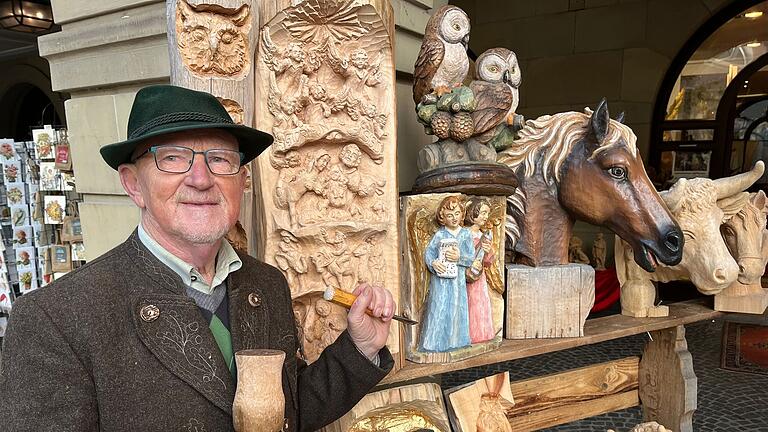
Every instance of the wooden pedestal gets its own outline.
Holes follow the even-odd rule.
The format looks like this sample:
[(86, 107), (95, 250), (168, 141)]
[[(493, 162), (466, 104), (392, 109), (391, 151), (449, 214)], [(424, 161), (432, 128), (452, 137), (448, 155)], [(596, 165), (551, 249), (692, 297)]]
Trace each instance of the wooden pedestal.
[(759, 283), (754, 285), (744, 285), (736, 282), (715, 296), (715, 310), (719, 311), (756, 314), (763, 314), (768, 306), (768, 289), (764, 289)]
[(559, 265), (561, 266), (535, 267), (520, 265), (507, 265), (506, 314), (506, 328), (505, 337), (509, 339), (579, 337), (584, 335), (583, 329), (586, 318), (594, 304), (594, 292), (595, 286), (594, 271), (591, 266), (580, 264)]

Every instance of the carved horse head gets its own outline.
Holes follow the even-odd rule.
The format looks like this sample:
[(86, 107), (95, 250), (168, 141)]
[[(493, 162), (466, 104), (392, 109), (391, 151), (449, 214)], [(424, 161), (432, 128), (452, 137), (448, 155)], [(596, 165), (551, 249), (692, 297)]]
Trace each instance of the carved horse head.
[(721, 231), (726, 244), (731, 254), (736, 260), (739, 267), (738, 281), (742, 284), (747, 285), (758, 283), (765, 270), (768, 259), (768, 230), (766, 230), (766, 213), (768, 213), (768, 200), (763, 190), (750, 195), (748, 200), (737, 213), (721, 226)]
[(515, 170), (521, 185), (518, 192), (507, 201), (512, 218), (508, 222), (508, 236), (516, 241), (515, 250), (523, 255), (522, 263), (532, 265), (567, 264), (567, 249), (574, 220), (582, 220), (592, 224), (609, 228), (631, 245), (636, 263), (648, 271), (653, 271), (659, 262), (670, 265), (678, 264), (682, 258), (683, 234), (647, 176), (636, 146), (636, 137), (629, 127), (616, 120), (610, 120), (606, 101), (604, 99), (593, 113), (585, 108), (585, 113), (567, 112), (544, 116), (527, 122), (514, 145), (498, 154), (498, 160)]

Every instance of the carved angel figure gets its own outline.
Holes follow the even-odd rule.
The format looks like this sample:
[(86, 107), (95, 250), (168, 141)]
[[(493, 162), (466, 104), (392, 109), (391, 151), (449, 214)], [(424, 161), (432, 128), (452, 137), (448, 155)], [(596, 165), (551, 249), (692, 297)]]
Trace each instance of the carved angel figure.
[(489, 290), (485, 269), (494, 265), (497, 258), (493, 249), (492, 234), (490, 230), (483, 231), (490, 215), (491, 205), (487, 198), (469, 198), (466, 208), (465, 223), (470, 232), (473, 243), (474, 256), (471, 267), (466, 270), (467, 282), (467, 290), (469, 313), (469, 327), (471, 343), (479, 343), (493, 339), (495, 335)]
[[(442, 200), (436, 211), (436, 219), (440, 227), (430, 241), (424, 253), (425, 263), (431, 274), (425, 307), (422, 317), (422, 324), (419, 345), (419, 351), (445, 352), (470, 345), (467, 291), (465, 270), (472, 265), (474, 254), (472, 239), (469, 230), (461, 226), (465, 215), (463, 199), (459, 196), (450, 196)], [(459, 267), (454, 276), (449, 270), (450, 265)], [(442, 245), (444, 250), (440, 259)]]
[(469, 40), (470, 24), (469, 18), (463, 10), (455, 6), (447, 5), (439, 8), (427, 23), (423, 40), (414, 68), (414, 74), (413, 97), (416, 104), (423, 102), (424, 97), (436, 91), (438, 97), (447, 92), (453, 87), (460, 85), (466, 77), (469, 67), (469, 59), (466, 52)]

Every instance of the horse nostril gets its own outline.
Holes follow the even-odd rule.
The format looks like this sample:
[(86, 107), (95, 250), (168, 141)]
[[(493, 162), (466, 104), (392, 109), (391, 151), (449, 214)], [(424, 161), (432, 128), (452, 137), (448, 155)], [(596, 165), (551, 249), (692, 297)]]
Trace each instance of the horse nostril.
[(721, 268), (717, 268), (714, 272), (714, 278), (717, 283), (724, 283), (726, 280), (726, 274), (725, 270)]
[(668, 232), (664, 239), (664, 245), (670, 252), (674, 253), (679, 251), (681, 242), (681, 238), (679, 234), (676, 230)]

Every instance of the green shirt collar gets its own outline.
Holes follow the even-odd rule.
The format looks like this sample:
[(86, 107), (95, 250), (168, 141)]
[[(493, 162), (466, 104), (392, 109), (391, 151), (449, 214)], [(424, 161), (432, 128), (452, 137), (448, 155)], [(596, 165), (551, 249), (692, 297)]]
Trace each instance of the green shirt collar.
[(236, 271), (242, 267), (242, 263), (234, 249), (225, 239), (222, 242), (216, 258), (216, 267), (214, 277), (210, 286), (206, 283), (200, 273), (190, 264), (177, 257), (165, 249), (158, 243), (144, 230), (140, 223), (138, 229), (138, 236), (140, 240), (149, 251), (164, 264), (179, 275), (184, 284), (206, 294), (211, 294), (214, 288), (224, 282), (230, 273)]

